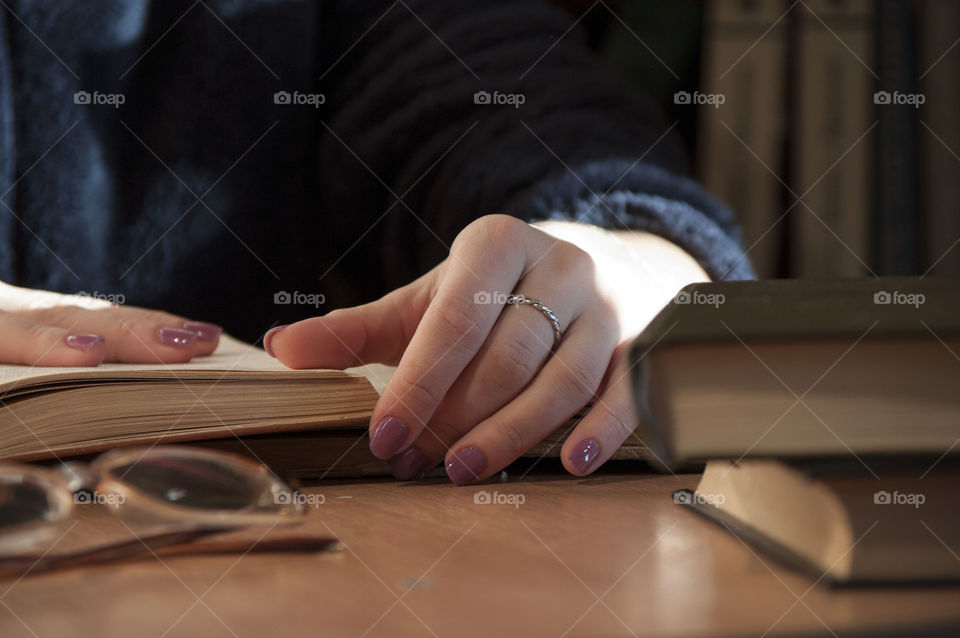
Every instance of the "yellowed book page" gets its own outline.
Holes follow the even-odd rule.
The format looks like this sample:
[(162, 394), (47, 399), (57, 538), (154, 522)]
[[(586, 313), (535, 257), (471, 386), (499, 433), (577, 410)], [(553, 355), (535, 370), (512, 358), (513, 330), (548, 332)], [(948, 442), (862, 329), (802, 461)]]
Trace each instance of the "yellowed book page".
[[(257, 378), (275, 378), (281, 375), (288, 377), (319, 378), (341, 374), (337, 370), (291, 370), (259, 348), (223, 334), (217, 349), (211, 356), (196, 358), (190, 362), (167, 365), (161, 364), (134, 364), (104, 363), (94, 368), (78, 367), (39, 367), (20, 365), (0, 365), (0, 397), (9, 397), (29, 388), (58, 383), (88, 380), (178, 378), (185, 380), (192, 379), (217, 379), (229, 374), (255, 374)], [(351, 368), (347, 372), (368, 378), (378, 393), (382, 391), (394, 368), (377, 364)]]

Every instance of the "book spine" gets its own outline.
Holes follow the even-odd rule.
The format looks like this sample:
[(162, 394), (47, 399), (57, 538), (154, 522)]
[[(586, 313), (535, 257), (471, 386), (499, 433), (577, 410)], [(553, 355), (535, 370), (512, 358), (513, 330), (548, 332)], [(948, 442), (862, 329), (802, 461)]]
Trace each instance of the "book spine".
[(919, 243), (916, 214), (916, 137), (917, 113), (923, 99), (917, 93), (914, 71), (913, 12), (906, 0), (878, 0), (877, 5), (875, 50), (879, 79), (874, 101), (878, 121), (877, 132), (875, 222), (873, 226), (873, 270), (880, 275), (908, 275), (917, 273)]
[(790, 215), (792, 275), (804, 277), (853, 277), (865, 275), (869, 256), (870, 179), (875, 131), (869, 132), (875, 123), (873, 98), (876, 74), (873, 70), (873, 4), (867, 0), (809, 0), (793, 9), (792, 16), (796, 22), (796, 85), (792, 104), (791, 187), (799, 200)]
[(631, 343), (627, 359), (627, 372), (630, 376), (636, 414), (638, 419), (637, 430), (648, 451), (647, 460), (656, 469), (672, 471), (681, 465), (675, 455), (671, 439), (669, 435), (670, 428), (663, 415), (657, 414), (657, 410), (653, 403), (653, 395), (651, 389), (651, 380), (654, 373), (651, 353), (657, 339), (651, 339), (649, 334), (645, 332)]
[(786, 2), (745, 3), (740, 0), (717, 0), (706, 5), (701, 80), (703, 95), (717, 97), (714, 102), (698, 105), (701, 147), (699, 172), (707, 188), (729, 204), (738, 215), (749, 257), (761, 279), (780, 275), (784, 224), (776, 223), (783, 211), (784, 190), (780, 180), (784, 172), (786, 69)]
[(920, 121), (918, 130), (920, 211), (925, 234), (922, 255), (922, 271), (940, 275), (960, 275), (960, 144), (960, 45), (956, 44), (960, 22), (960, 3), (955, 0), (921, 0), (917, 5), (917, 36), (919, 89), (926, 100), (919, 112)]

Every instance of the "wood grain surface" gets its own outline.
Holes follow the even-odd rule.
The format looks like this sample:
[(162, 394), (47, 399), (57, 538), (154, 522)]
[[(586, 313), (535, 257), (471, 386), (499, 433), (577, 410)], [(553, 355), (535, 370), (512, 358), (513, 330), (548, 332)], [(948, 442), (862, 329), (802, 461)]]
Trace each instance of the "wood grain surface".
[[(332, 482), (302, 491), (319, 501), (296, 531), (338, 537), (341, 549), (317, 554), (167, 555), (28, 576), (0, 582), (0, 637), (61, 636), (127, 637), (132, 636), (385, 636), (670, 636), (921, 635), (925, 629), (942, 636), (960, 632), (960, 587), (833, 589), (751, 550), (733, 536), (673, 502), (673, 489), (695, 487), (698, 477), (620, 473), (584, 479), (551, 475), (458, 488), (440, 480), (409, 484), (390, 481)], [(89, 516), (64, 537), (65, 546), (91, 538)], [(474, 503), (480, 489), (501, 503)]]

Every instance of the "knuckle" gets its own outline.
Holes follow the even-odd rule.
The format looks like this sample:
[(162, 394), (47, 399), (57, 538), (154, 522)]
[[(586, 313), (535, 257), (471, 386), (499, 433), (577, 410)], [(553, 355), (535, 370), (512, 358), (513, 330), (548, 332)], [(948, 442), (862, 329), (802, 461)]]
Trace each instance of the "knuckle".
[(147, 322), (155, 323), (159, 326), (170, 327), (180, 327), (185, 320), (161, 311), (136, 309), (138, 319)]
[(478, 218), (466, 226), (453, 243), (458, 244), (480, 241), (487, 243), (492, 246), (511, 246), (527, 224), (518, 218), (503, 214), (491, 214)]
[(22, 338), (19, 342), (19, 347), (16, 355), (21, 363), (32, 365), (38, 361), (48, 349), (47, 345), (56, 334), (49, 326), (39, 323), (34, 323), (24, 327)]
[(459, 297), (444, 298), (436, 307), (437, 317), (441, 324), (441, 329), (447, 332), (446, 337), (464, 341), (466, 345), (477, 345), (476, 327), (479, 321), (476, 315), (476, 308), (471, 302)]
[(128, 339), (138, 343), (141, 339), (139, 333), (147, 327), (138, 320), (126, 318), (121, 318), (116, 323), (115, 328), (118, 338), (126, 340)]
[(50, 337), (54, 333), (50, 327), (42, 323), (33, 323), (25, 327), (25, 336), (24, 345), (28, 347), (34, 347)]
[(115, 314), (110, 316), (116, 320), (117, 324), (125, 323), (133, 326), (142, 331), (153, 331), (164, 327), (171, 328), (180, 328), (186, 320), (177, 316), (162, 311), (130, 306), (115, 308)]
[(522, 430), (516, 422), (511, 420), (502, 420), (497, 425), (497, 432), (501, 441), (509, 455), (513, 458), (519, 457), (532, 446), (532, 442), (529, 442)]
[(598, 299), (596, 311), (592, 318), (596, 325), (598, 330), (598, 334), (596, 338), (596, 347), (604, 351), (612, 353), (620, 341), (623, 327), (616, 310), (610, 303), (602, 299)]
[[(403, 383), (400, 390), (396, 395), (396, 399), (401, 406), (412, 406), (407, 409), (415, 415), (423, 414), (425, 412), (432, 412), (433, 408), (439, 404), (443, 396), (431, 384), (421, 377)], [(411, 427), (415, 425), (411, 423)]]
[(594, 267), (593, 258), (583, 249), (569, 242), (560, 241), (551, 252), (550, 257), (551, 266), (554, 270), (557, 276), (564, 276), (592, 274)]
[(553, 382), (557, 390), (557, 396), (572, 397), (578, 400), (583, 399), (584, 404), (592, 396), (598, 387), (604, 372), (598, 363), (582, 358), (573, 358), (566, 360), (559, 360), (560, 364)]
[(501, 214), (494, 214), (483, 217), (483, 227), (485, 234), (490, 241), (498, 244), (502, 242), (514, 240), (522, 229), (526, 228), (528, 224), (517, 218), (509, 215)]
[(506, 392), (515, 392), (532, 378), (541, 365), (542, 353), (538, 354), (529, 342), (522, 339), (510, 339), (501, 341), (496, 341), (490, 345), (489, 359), (491, 368), (485, 380), (492, 385)]
[(604, 413), (603, 418), (609, 428), (616, 433), (617, 440), (625, 440), (635, 431), (638, 424), (629, 406), (625, 404), (621, 405), (609, 405), (605, 402), (597, 403), (602, 409)]
[(77, 307), (66, 305), (55, 305), (22, 312), (21, 314), (36, 321), (51, 325), (57, 325), (68, 324), (76, 319)]

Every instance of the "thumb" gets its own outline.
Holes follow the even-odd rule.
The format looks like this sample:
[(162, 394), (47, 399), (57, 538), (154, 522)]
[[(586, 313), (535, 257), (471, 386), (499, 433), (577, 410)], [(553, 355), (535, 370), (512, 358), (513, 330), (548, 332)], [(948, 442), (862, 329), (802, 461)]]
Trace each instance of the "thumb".
[(363, 305), (335, 310), (323, 316), (308, 319), (269, 331), (264, 337), (264, 348), (281, 362), (294, 369), (317, 368), (341, 369), (375, 362), (396, 365), (413, 335), (432, 297), (436, 275), (435, 269), (413, 282), (393, 291), (378, 300)]

